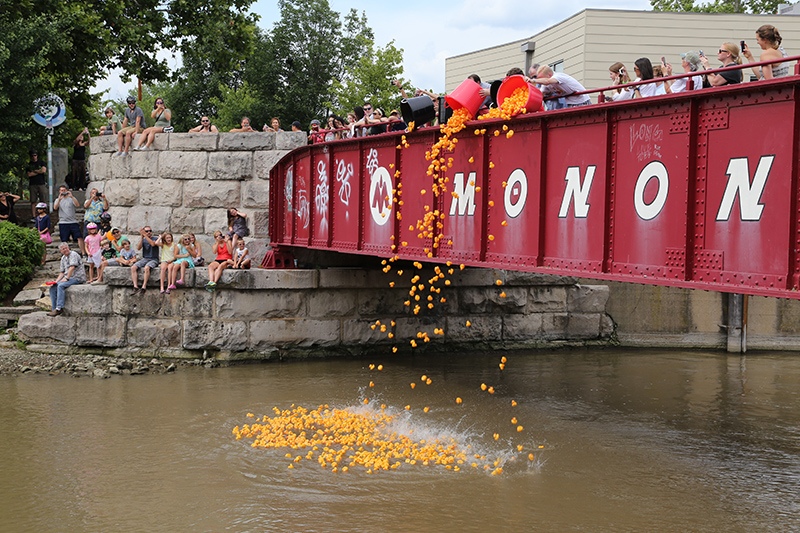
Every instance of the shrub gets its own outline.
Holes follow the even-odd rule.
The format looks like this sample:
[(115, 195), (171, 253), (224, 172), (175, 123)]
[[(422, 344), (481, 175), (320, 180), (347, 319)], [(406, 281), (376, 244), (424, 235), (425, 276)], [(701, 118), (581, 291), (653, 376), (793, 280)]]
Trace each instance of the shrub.
[(45, 246), (39, 237), (37, 231), (20, 227), (10, 222), (0, 222), (0, 299), (4, 299), (12, 289), (30, 278), (35, 269), (41, 262)]

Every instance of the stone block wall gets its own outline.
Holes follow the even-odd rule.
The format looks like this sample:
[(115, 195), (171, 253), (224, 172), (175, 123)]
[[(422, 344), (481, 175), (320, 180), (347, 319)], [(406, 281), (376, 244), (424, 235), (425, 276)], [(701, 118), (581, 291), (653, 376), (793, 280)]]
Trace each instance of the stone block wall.
[[(411, 353), (411, 340), (418, 342), (416, 350), (513, 349), (608, 341), (615, 326), (605, 310), (609, 294), (606, 286), (580, 286), (572, 278), (484, 269), (457, 271), (435, 297), (447, 299), (428, 313), (414, 314), (404, 302), (409, 299), (410, 276), (417, 274), (428, 280), (436, 274), (426, 271), (405, 272), (402, 277), (392, 275), (395, 287), (389, 287), (390, 278), (382, 272), (357, 269), (225, 271), (214, 293), (203, 289), (208, 279), (205, 267), (188, 271), (185, 287), (166, 295), (158, 293), (159, 271), (152, 272), (146, 294), (132, 295), (130, 269), (111, 266), (104, 272), (108, 285), (79, 285), (68, 288), (64, 315), (52, 318), (42, 313), (32, 313), (19, 319), (19, 333), (34, 344), (66, 344), (70, 350), (98, 350), (122, 355), (132, 352), (162, 357), (196, 357), (201, 354), (222, 359), (264, 359), (277, 356), (297, 355), (310, 356), (376, 352), (387, 353), (396, 345), (399, 353)], [(387, 326), (386, 331), (372, 327), (377, 319)], [(417, 337), (420, 331), (428, 334), (430, 344)], [(442, 328), (441, 336), (433, 331)]]
[(112, 157), (118, 148), (115, 136), (96, 136), (91, 139), (91, 155), (89, 159), (90, 187), (95, 187), (106, 194), (111, 205), (112, 222), (126, 234), (136, 234), (143, 225), (151, 225), (155, 232), (192, 233), (209, 236), (215, 231), (226, 229), (226, 208), (234, 207), (247, 213), (252, 238), (268, 239), (269, 172), (278, 160), (293, 149), (305, 145), (306, 139), (304, 132), (259, 132), (210, 134), (188, 133), (158, 134), (149, 151), (131, 151), (127, 157)]

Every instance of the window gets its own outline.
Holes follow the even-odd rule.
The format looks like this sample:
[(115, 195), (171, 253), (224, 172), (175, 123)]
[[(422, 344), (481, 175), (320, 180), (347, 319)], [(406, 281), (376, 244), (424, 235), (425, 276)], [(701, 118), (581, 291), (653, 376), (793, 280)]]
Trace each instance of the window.
[(563, 60), (559, 60), (559, 61), (549, 64), (552, 69), (554, 73), (563, 73)]

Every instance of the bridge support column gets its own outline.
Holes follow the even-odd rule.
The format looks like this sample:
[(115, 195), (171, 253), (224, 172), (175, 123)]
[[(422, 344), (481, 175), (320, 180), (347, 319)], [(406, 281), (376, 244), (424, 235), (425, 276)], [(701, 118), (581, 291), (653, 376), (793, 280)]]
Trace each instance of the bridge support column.
[(730, 353), (746, 353), (747, 306), (747, 295), (728, 293), (727, 345), (727, 351)]

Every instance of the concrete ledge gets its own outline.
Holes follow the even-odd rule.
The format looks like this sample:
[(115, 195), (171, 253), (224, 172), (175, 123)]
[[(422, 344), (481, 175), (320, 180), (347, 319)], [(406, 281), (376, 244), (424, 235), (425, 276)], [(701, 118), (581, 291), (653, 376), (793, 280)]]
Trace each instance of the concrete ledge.
[(227, 150), (231, 151), (242, 150), (252, 151), (257, 150), (271, 150), (275, 149), (275, 136), (278, 134), (271, 132), (253, 132), (251, 133), (219, 133), (219, 139), (218, 150), (222, 151)]
[[(427, 288), (434, 272), (413, 269), (396, 278), (404, 280), (394, 288), (385, 287), (387, 275), (379, 270), (369, 271), (350, 269), (312, 270), (225, 270), (215, 291), (202, 290), (209, 276), (205, 267), (187, 270), (184, 286), (167, 295), (158, 292), (160, 269), (152, 269), (147, 292), (132, 294), (130, 267), (109, 267), (104, 274), (108, 285), (80, 285), (69, 288), (66, 315), (51, 318), (40, 312), (21, 317), (19, 334), (37, 344), (65, 343), (72, 350), (99, 350), (103, 353), (137, 350), (162, 357), (195, 357), (199, 354), (229, 360), (270, 358), (278, 356), (351, 355), (373, 350), (396, 348), (402, 353), (483, 347), (534, 347), (604, 341), (614, 333), (614, 323), (604, 310), (607, 293), (603, 287), (543, 286), (531, 279), (532, 285), (498, 287), (494, 281), (506, 278), (504, 271), (458, 273), (462, 285), (443, 286), (439, 293), (419, 289), (420, 300), (411, 297), (408, 307), (410, 279), (415, 274)], [(433, 309), (428, 309), (428, 295), (436, 302)], [(421, 305), (419, 314), (412, 313), (415, 305)]]

